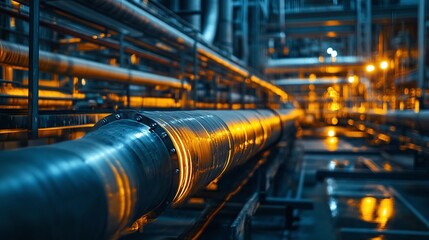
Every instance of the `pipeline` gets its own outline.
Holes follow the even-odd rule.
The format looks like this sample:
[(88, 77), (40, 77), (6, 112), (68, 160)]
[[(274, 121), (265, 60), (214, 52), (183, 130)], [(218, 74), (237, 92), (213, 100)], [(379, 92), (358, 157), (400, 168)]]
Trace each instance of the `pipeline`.
[[(182, 83), (179, 79), (150, 73), (127, 69), (82, 59), (43, 51), (39, 51), (39, 67), (41, 71), (53, 73), (77, 76), (81, 77), (103, 79), (119, 82), (140, 85), (145, 85), (164, 86), (178, 89), (183, 87), (184, 88), (189, 90), (191, 86), (189, 83), (184, 82), (182, 87)], [(0, 64), (22, 67), (28, 67), (28, 63), (29, 59), (28, 54), (28, 47), (0, 40)]]
[(197, 111), (151, 112), (123, 111), (104, 118), (94, 126), (94, 130), (80, 139), (46, 146), (34, 147), (2, 152), (0, 154), (0, 239), (94, 239), (117, 238), (134, 223), (143, 223), (154, 218), (168, 206), (176, 206), (185, 200), (188, 196), (247, 160), (262, 150), (276, 143), (288, 130), (290, 124), (300, 111), (296, 110), (273, 111), (269, 110), (252, 110), (226, 111)]
[[(192, 48), (194, 44), (194, 39), (159, 19), (153, 15), (132, 3), (128, 1), (124, 0), (61, 0), (50, 3), (50, 1), (44, 1), (46, 3), (59, 8), (72, 14), (78, 14), (75, 12), (71, 12), (68, 4), (74, 4), (78, 3), (104, 14), (120, 22), (139, 30), (146, 32), (158, 33), (158, 36), (174, 41), (176, 43)], [(257, 76), (253, 75), (244, 67), (226, 58), (200, 42), (197, 41), (197, 52), (220, 65), (241, 76), (249, 79), (252, 84), (259, 86), (266, 91), (276, 94), (283, 100), (287, 100), (288, 96), (282, 89), (273, 84), (262, 79)]]
[(428, 126), (429, 118), (429, 110), (424, 110), (417, 112), (412, 110), (396, 111), (397, 110), (389, 111), (373, 111), (359, 112), (350, 110), (346, 110), (346, 116), (351, 119), (356, 120), (366, 121), (374, 123), (395, 126), (399, 128), (411, 129), (427, 134), (429, 133), (429, 124)]

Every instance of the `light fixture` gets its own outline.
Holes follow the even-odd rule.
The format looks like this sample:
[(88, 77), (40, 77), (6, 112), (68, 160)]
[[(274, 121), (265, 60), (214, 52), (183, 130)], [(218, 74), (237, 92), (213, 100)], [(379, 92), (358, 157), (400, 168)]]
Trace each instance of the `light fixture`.
[(373, 72), (375, 69), (374, 65), (371, 64), (366, 66), (366, 71), (369, 72)]
[(327, 53), (330, 54), (333, 52), (333, 48), (330, 47), (327, 49)]
[(355, 81), (355, 76), (353, 75), (348, 77), (348, 82), (350, 83), (354, 83)]
[(382, 61), (380, 64), (380, 68), (384, 70), (388, 68), (388, 62), (386, 61)]
[(331, 54), (332, 57), (336, 57), (338, 54), (336, 50), (333, 50)]

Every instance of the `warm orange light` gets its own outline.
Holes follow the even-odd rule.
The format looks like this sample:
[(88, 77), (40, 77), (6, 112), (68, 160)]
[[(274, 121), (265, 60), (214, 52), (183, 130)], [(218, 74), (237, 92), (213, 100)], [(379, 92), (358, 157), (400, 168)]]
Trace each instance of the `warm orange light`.
[(377, 202), (376, 198), (372, 197), (363, 197), (361, 201), (360, 206), (359, 208), (362, 220), (366, 221), (367, 222), (373, 222), (374, 220), (374, 214), (376, 206), (376, 202)]
[(374, 65), (371, 64), (366, 66), (366, 71), (369, 72), (373, 72), (375, 69)]
[(328, 134), (329, 137), (334, 137), (336, 134), (334, 130), (330, 129), (327, 134)]
[(354, 83), (355, 82), (355, 78), (357, 77), (354, 76), (349, 76), (348, 79), (349, 84), (350, 83)]
[(388, 68), (388, 62), (386, 61), (382, 61), (380, 64), (380, 68), (384, 70)]

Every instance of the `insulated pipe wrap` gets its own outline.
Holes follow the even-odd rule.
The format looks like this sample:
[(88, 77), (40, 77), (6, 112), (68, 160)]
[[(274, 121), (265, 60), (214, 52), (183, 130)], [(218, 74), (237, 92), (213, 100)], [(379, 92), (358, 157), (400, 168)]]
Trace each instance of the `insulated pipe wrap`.
[(294, 110), (276, 112), (268, 110), (242, 110), (240, 111), (194, 111), (150, 112), (122, 111), (109, 116), (97, 123), (95, 129), (80, 139), (51, 145), (0, 152), (0, 239), (90, 239), (117, 238), (129, 227), (138, 220), (144, 222), (155, 217), (170, 204), (178, 205), (193, 193), (219, 177), (224, 173), (243, 163), (262, 150), (277, 142), (283, 134), (281, 130), (285, 128), (293, 118), (283, 123), (281, 119), (294, 114)]
[(174, 199), (174, 203), (181, 203), (188, 195), (205, 186), (225, 172), (242, 163), (279, 139), (281, 126), (280, 118), (270, 110), (249, 111), (243, 110), (241, 111), (192, 111), (170, 112), (142, 112), (142, 114), (154, 120), (164, 128), (174, 143), (178, 155), (178, 159), (180, 170), (179, 188)]

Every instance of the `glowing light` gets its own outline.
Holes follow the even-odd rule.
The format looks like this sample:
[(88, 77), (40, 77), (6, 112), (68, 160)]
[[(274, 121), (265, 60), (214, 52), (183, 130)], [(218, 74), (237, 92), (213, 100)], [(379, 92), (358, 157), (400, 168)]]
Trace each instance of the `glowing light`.
[(386, 225), (389, 219), (393, 214), (394, 207), (393, 200), (392, 198), (385, 198), (387, 199), (382, 199), (379, 205), (377, 213), (378, 217), (377, 217), (376, 221), (379, 225), (378, 226), (379, 229), (383, 229)]
[(366, 66), (366, 71), (369, 72), (373, 72), (375, 70), (375, 66), (371, 64)]
[(382, 61), (380, 64), (380, 68), (384, 70), (388, 68), (388, 62), (386, 61)]
[(338, 148), (339, 141), (338, 137), (328, 137), (324, 142), (326, 145), (328, 151), (336, 151)]
[(338, 120), (335, 116), (333, 119), (332, 117), (331, 124), (333, 125), (337, 125), (338, 124)]
[(139, 62), (139, 60), (137, 56), (135, 55), (137, 54), (132, 54), (130, 58), (131, 63), (134, 64), (138, 64)]
[(333, 52), (333, 48), (330, 47), (327, 49), (327, 53), (330, 54)]
[(354, 83), (355, 81), (355, 76), (349, 76), (348, 79), (349, 84), (350, 83)]
[(335, 58), (338, 54), (339, 53), (335, 50), (333, 50), (331, 54), (331, 56)]
[(336, 134), (334, 130), (330, 129), (327, 134), (329, 137), (334, 137)]
[(311, 80), (315, 80), (316, 79), (316, 75), (312, 73), (312, 74), (309, 75), (309, 79)]
[(86, 82), (85, 78), (82, 78), (81, 81), (82, 86), (85, 86), (86, 84)]
[(373, 222), (374, 220), (374, 213), (376, 206), (376, 198), (372, 197), (366, 197), (362, 198), (359, 208), (362, 220), (366, 221), (367, 222)]

